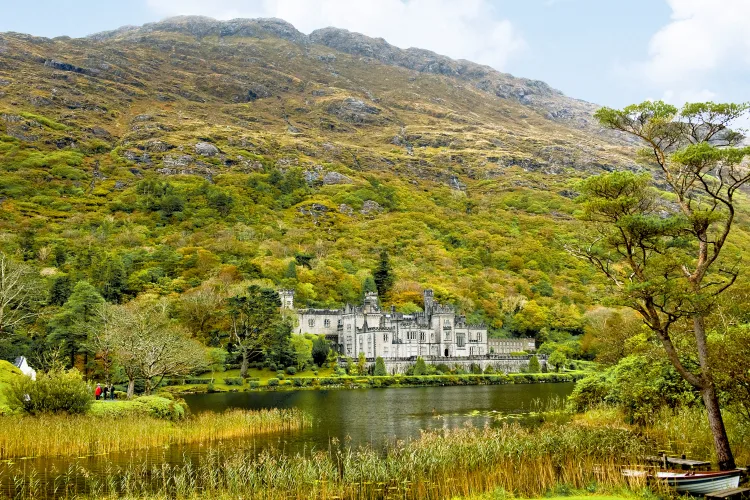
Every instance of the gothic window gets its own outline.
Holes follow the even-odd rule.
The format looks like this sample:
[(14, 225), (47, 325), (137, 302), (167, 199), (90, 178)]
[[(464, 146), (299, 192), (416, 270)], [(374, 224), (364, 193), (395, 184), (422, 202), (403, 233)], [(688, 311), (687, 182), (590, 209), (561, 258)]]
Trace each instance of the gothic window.
[(314, 327), (315, 325), (315, 320), (313, 319), (308, 319), (308, 326), (310, 327)]
[(477, 340), (478, 342), (482, 342), (482, 334), (483, 333), (479, 332), (477, 334)]
[(421, 331), (423, 332), (420, 332), (420, 342), (425, 342), (426, 339), (425, 332)]
[(347, 332), (351, 332), (352, 328), (351, 324), (347, 324), (346, 326), (346, 330)]
[(408, 331), (407, 334), (407, 340), (416, 340), (416, 332), (412, 331)]
[(465, 337), (463, 333), (459, 333), (458, 335), (457, 333), (457, 347), (461, 348), (465, 346)]
[(330, 319), (325, 319), (324, 322), (324, 327), (330, 327), (331, 323)]
[(386, 333), (384, 334), (383, 335), (383, 340), (384, 342), (388, 342), (388, 334)]

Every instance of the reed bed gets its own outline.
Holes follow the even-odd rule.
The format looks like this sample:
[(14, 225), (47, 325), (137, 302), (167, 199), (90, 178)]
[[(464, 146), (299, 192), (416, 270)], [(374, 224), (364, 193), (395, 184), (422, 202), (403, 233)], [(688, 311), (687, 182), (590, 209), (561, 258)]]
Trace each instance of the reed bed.
[(294, 409), (270, 409), (261, 411), (233, 410), (222, 413), (202, 413), (183, 421), (173, 422), (143, 416), (123, 418), (53, 415), (33, 417), (29, 416), (0, 417), (0, 459), (19, 458), (97, 455), (184, 443), (213, 443), (223, 440), (277, 432), (297, 431), (312, 424), (309, 417), (301, 411)]
[[(252, 498), (267, 500), (288, 499), (440, 499), (471, 495), (500, 488), (516, 496), (537, 497), (564, 485), (572, 489), (607, 490), (644, 486), (640, 484), (627, 484), (620, 471), (621, 463), (633, 463), (645, 452), (643, 441), (631, 432), (613, 428), (589, 429), (584, 427), (547, 425), (534, 431), (510, 424), (501, 428), (464, 429), (442, 432), (425, 432), (418, 440), (398, 443), (382, 452), (368, 447), (351, 449), (332, 442), (328, 449), (290, 455), (272, 448), (255, 454), (249, 450), (230, 450), (220, 447), (213, 449), (196, 462), (185, 460), (182, 464), (138, 465), (110, 469), (107, 474), (93, 474), (82, 467), (72, 467), (63, 478), (55, 481), (66, 487), (53, 491), (58, 499), (80, 495), (95, 498)], [(18, 493), (31, 492), (33, 488), (19, 484), (7, 494), (16, 498), (32, 498)], [(42, 499), (46, 490), (37, 487), (33, 494)]]

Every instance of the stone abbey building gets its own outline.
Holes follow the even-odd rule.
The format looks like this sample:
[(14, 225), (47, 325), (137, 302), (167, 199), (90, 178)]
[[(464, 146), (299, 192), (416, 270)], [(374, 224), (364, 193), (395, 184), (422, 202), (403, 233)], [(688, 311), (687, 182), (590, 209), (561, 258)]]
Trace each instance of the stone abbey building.
[(486, 325), (467, 324), (465, 316), (457, 315), (453, 307), (434, 302), (433, 290), (424, 290), (424, 312), (406, 314), (396, 312), (395, 308), (380, 310), (377, 293), (367, 292), (362, 306), (355, 306), (348, 304), (342, 309), (294, 309), (294, 292), (290, 290), (280, 290), (282, 309), (294, 311), (297, 317), (295, 333), (323, 335), (336, 346), (341, 354), (351, 357), (357, 357), (361, 351), (368, 358), (382, 357), (385, 361), (420, 356), (445, 357), (474, 357), (488, 354), (488, 334)]

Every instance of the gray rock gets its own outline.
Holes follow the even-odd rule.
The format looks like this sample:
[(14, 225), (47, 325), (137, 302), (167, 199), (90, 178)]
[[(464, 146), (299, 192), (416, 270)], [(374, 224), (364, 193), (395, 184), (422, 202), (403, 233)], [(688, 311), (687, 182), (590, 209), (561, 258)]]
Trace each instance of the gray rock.
[(152, 140), (145, 143), (144, 147), (146, 151), (155, 152), (159, 153), (160, 152), (165, 152), (175, 147), (174, 146), (165, 142), (158, 140)]
[(153, 116), (148, 114), (141, 114), (136, 116), (131, 120), (134, 122), (138, 122), (151, 121), (153, 120)]
[(374, 123), (378, 121), (377, 116), (382, 112), (379, 108), (367, 104), (363, 101), (349, 96), (342, 101), (329, 105), (327, 112), (346, 122), (358, 124)]
[(339, 213), (349, 216), (352, 216), (354, 212), (353, 208), (347, 204), (340, 204), (338, 208)]
[(187, 166), (193, 162), (193, 158), (188, 155), (184, 155), (176, 156), (168, 155), (164, 157), (163, 162), (164, 167), (169, 168), (178, 168)]
[(378, 203), (373, 200), (365, 200), (362, 208), (360, 211), (361, 214), (366, 215), (372, 215), (380, 213), (384, 210)]
[(323, 178), (323, 183), (327, 185), (340, 184), (349, 184), (353, 181), (347, 176), (343, 174), (336, 172), (330, 171), (332, 172), (326, 172)]
[(212, 144), (205, 142), (199, 142), (194, 146), (195, 152), (203, 156), (212, 157), (219, 153), (219, 149)]

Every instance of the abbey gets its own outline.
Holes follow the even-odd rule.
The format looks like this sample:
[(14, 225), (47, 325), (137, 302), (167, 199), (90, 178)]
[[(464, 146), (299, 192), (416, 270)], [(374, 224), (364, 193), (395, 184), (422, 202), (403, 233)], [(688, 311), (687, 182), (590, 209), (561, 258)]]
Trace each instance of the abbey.
[(406, 314), (396, 312), (393, 307), (389, 310), (382, 310), (379, 305), (377, 293), (367, 292), (362, 306), (353, 306), (348, 303), (344, 309), (294, 309), (294, 291), (284, 290), (279, 291), (283, 310), (296, 312), (297, 320), (295, 333), (325, 335), (343, 355), (355, 357), (362, 353), (368, 358), (398, 359), (420, 356), (449, 357), (474, 357), (488, 354), (488, 343), (487, 327), (481, 324), (473, 325), (466, 322), (465, 316), (457, 315), (453, 307), (439, 304), (434, 301), (433, 290), (424, 290), (424, 312)]

